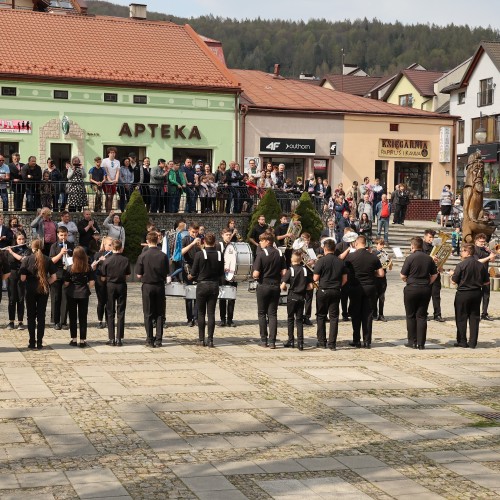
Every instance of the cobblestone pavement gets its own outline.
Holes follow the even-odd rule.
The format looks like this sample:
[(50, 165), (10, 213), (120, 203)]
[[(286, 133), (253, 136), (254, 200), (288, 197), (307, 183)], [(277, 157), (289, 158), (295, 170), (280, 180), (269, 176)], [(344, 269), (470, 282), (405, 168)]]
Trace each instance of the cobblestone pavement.
[[(168, 298), (168, 326), (162, 348), (145, 348), (139, 284), (129, 285), (125, 347), (106, 347), (105, 330), (97, 330), (93, 294), (90, 319), (89, 349), (69, 347), (68, 331), (47, 330), (44, 351), (27, 351), (27, 332), (0, 330), (0, 498), (5, 499), (127, 498), (142, 499), (189, 498), (212, 499), (365, 499), (500, 498), (500, 321), (481, 323), (479, 347), (475, 350), (453, 348), (455, 328), (452, 316), (454, 291), (442, 289), (444, 323), (429, 322), (428, 348), (421, 352), (403, 347), (406, 334), (401, 284), (395, 276), (390, 279), (386, 309), (387, 323), (375, 322), (373, 349), (349, 349), (350, 323), (341, 323), (339, 349), (335, 352), (315, 348), (315, 327), (305, 327), (307, 349), (264, 349), (257, 345), (258, 332), (255, 297), (240, 284), (236, 306), (237, 328), (216, 328), (216, 349), (196, 347), (197, 329), (185, 326), (183, 299)], [(500, 316), (499, 293), (492, 293), (490, 314)], [(279, 339), (285, 340), (285, 309), (280, 307)], [(6, 325), (6, 296), (0, 307), (1, 324)]]

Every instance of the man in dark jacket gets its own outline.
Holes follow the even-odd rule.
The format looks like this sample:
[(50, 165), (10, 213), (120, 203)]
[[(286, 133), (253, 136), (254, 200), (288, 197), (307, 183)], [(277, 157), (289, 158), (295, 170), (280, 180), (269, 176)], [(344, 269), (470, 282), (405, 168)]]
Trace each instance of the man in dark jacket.
[(394, 200), (393, 198), (394, 213), (393, 224), (399, 224), (404, 225), (407, 208), (410, 202), (409, 193), (404, 184), (399, 184), (398, 188), (397, 188), (393, 194)]
[(231, 207), (231, 202), (233, 202), (233, 213), (241, 213), (241, 198), (242, 193), (241, 182), (243, 177), (239, 170), (239, 165), (235, 161), (231, 161), (229, 165), (230, 168), (225, 172), (224, 183), (229, 189), (229, 198), (226, 205), (226, 213), (230, 213)]
[(26, 207), (28, 211), (36, 211), (37, 208), (41, 208), (40, 189), (40, 183), (42, 179), (42, 168), (37, 164), (37, 160), (35, 156), (30, 156), (28, 159), (28, 163), (24, 165), (21, 171), (21, 176), (26, 185)]
[(10, 172), (10, 178), (11, 186), (14, 196), (14, 211), (21, 211), (22, 209), (23, 202), (25, 190), (25, 185), (22, 181), (21, 171), (24, 166), (24, 164), (20, 162), (20, 154), (16, 152), (11, 155), (12, 162), (9, 164)]

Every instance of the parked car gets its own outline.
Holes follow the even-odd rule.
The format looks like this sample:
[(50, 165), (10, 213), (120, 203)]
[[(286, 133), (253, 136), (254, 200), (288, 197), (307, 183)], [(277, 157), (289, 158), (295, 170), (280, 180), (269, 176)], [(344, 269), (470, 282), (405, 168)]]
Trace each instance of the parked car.
[(500, 226), (500, 199), (483, 199), (483, 207), (489, 214), (490, 218), (496, 226)]
[[(500, 226), (500, 199), (483, 199), (483, 206), (484, 210), (488, 213), (489, 219), (492, 220), (497, 227)], [(447, 226), (455, 227), (456, 223), (462, 224), (463, 218), (463, 206), (453, 206), (452, 213), (448, 219)], [(438, 211), (436, 218), (436, 224), (441, 225), (441, 211)]]

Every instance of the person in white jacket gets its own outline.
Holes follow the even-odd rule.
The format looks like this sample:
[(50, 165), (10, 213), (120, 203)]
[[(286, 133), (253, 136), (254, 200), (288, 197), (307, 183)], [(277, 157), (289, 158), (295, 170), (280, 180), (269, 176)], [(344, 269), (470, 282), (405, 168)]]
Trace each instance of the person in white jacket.
[(120, 215), (114, 213), (113, 209), (104, 221), (103, 226), (108, 232), (108, 236), (116, 240), (120, 240), (122, 244), (122, 248), (126, 247), (125, 246), (125, 230), (121, 224)]

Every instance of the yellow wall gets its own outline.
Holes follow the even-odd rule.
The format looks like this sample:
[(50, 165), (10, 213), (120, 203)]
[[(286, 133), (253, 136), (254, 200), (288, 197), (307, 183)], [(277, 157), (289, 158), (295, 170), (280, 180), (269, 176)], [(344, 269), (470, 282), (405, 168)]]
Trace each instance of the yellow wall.
[[(445, 126), (453, 127), (453, 120), (448, 118), (426, 118), (422, 119), (410, 118), (346, 115), (344, 121), (344, 142), (342, 151), (343, 179), (344, 186), (350, 186), (354, 180), (361, 182), (366, 175), (373, 181), (375, 173), (375, 160), (384, 160), (388, 161), (387, 189), (390, 193), (394, 187), (394, 166), (397, 161), (410, 161), (418, 163), (431, 163), (430, 199), (438, 199), (444, 184), (454, 185), (454, 154), (453, 147), (450, 154), (451, 163), (439, 163), (440, 127)], [(390, 158), (379, 156), (379, 139), (401, 139), (429, 141), (430, 145), (429, 151), (431, 155), (426, 159)], [(390, 123), (399, 123), (399, 132), (389, 132)], [(445, 175), (448, 170), (449, 176)]]
[(399, 96), (404, 95), (411, 94), (414, 100), (412, 107), (416, 109), (422, 109), (426, 111), (433, 111), (433, 99), (428, 97), (422, 97), (419, 92), (410, 82), (405, 76), (403, 76), (399, 81), (387, 100), (387, 102), (394, 104), (399, 105)]

